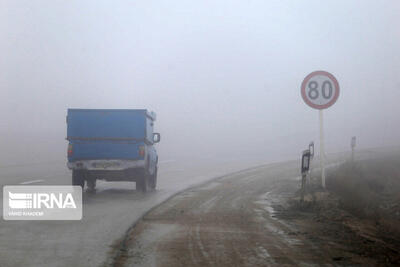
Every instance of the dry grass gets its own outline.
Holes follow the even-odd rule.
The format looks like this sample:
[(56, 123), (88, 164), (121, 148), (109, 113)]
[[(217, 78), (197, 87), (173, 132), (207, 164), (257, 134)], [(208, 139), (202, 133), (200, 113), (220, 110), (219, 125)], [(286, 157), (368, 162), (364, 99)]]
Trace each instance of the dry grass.
[(354, 163), (349, 162), (334, 170), (328, 173), (327, 180), (327, 189), (331, 192), (340, 197), (340, 206), (357, 216), (364, 218), (373, 219), (377, 221), (382, 220), (400, 220), (400, 155), (396, 156), (384, 157), (377, 159), (372, 159)]
[(343, 265), (370, 266), (400, 266), (400, 153), (392, 154), (384, 157), (360, 161), (354, 164), (348, 162), (338, 167), (327, 170), (326, 191), (321, 188), (321, 177), (317, 170), (313, 170), (311, 182), (308, 187), (305, 203), (299, 202), (299, 193), (290, 203), (290, 208), (288, 212), (298, 215), (298, 222), (309, 227), (307, 231), (310, 239), (324, 238), (323, 243), (340, 250), (350, 261), (349, 265), (343, 261)]

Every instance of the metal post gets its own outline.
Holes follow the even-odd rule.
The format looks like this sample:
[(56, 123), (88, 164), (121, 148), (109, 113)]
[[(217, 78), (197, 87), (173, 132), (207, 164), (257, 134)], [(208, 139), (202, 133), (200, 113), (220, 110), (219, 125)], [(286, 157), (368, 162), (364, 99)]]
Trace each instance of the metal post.
[(302, 176), (301, 191), (301, 202), (304, 202), (305, 189), (306, 185), (306, 173), (303, 173)]
[(321, 174), (322, 186), (325, 190), (326, 187), (325, 180), (325, 158), (324, 145), (324, 141), (323, 122), (323, 109), (319, 110), (319, 114), (320, 130), (320, 162)]

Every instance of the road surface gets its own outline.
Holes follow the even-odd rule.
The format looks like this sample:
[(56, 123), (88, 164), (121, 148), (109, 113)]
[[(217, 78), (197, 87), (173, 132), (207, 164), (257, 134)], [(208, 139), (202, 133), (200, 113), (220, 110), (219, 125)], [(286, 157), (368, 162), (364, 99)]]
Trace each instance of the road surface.
[(299, 187), (298, 169), (298, 161), (284, 163), (272, 164), (235, 173), (191, 189), (177, 195), (144, 216), (140, 223), (128, 234), (123, 246), (116, 250), (113, 261), (110, 265), (123, 266), (252, 266), (326, 264), (334, 263), (332, 259), (326, 251), (321, 251), (318, 246), (309, 241), (296, 238), (290, 234), (298, 231), (295, 225), (291, 225), (277, 218), (276, 211), (280, 204), (280, 199), (292, 195)]
[[(129, 227), (151, 208), (179, 191), (218, 176), (262, 163), (254, 160), (229, 161), (220, 161), (213, 159), (193, 162), (169, 159), (160, 161), (157, 191), (146, 194), (135, 191), (135, 183), (125, 182), (98, 182), (96, 194), (84, 193), (83, 202), (83, 219), (79, 221), (10, 221), (0, 220), (0, 266), (100, 266), (104, 264), (114, 243), (123, 236)], [(71, 181), (71, 173), (66, 167), (65, 162), (49, 162), (49, 163), (9, 166), (0, 168), (1, 186), (8, 185), (69, 185)], [(0, 206), (3, 198), (1, 189)]]

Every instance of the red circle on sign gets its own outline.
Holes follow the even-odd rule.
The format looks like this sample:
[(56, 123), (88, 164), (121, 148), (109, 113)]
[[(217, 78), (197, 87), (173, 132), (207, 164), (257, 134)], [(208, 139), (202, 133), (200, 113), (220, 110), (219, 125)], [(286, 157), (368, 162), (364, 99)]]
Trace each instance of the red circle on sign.
[[(340, 91), (339, 84), (337, 80), (331, 73), (324, 71), (315, 71), (306, 76), (302, 83), (301, 88), (301, 93), (302, 97), (306, 104), (313, 108), (318, 109), (325, 109), (333, 105), (337, 100), (339, 96)], [(331, 100), (328, 103), (321, 105), (316, 104), (310, 101), (306, 95), (306, 86), (311, 78), (318, 75), (325, 76), (326, 76), (331, 80), (333, 81), (336, 91), (335, 89), (335, 94)]]

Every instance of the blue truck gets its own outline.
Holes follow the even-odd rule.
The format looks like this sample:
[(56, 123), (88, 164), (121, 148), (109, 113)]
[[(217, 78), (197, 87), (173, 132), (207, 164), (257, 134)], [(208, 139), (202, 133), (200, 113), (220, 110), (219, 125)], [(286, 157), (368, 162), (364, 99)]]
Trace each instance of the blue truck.
[(157, 180), (158, 157), (154, 144), (160, 142), (160, 134), (153, 131), (156, 114), (145, 109), (68, 109), (67, 120), (68, 160), (67, 167), (72, 170), (72, 184), (84, 187), (85, 181), (89, 190), (95, 190), (97, 179), (109, 181), (132, 181), (136, 182), (136, 189), (145, 192), (156, 188)]

